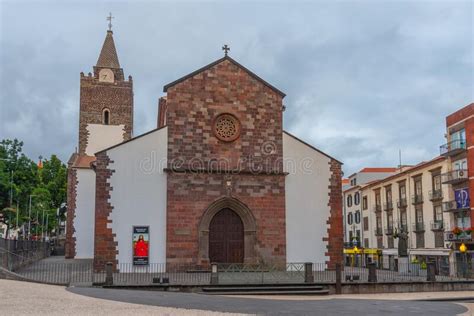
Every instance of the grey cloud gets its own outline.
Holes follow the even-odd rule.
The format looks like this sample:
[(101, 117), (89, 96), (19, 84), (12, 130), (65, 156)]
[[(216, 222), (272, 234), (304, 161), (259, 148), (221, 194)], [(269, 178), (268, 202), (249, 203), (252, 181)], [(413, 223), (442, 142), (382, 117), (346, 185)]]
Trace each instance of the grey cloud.
[(90, 72), (97, 59), (105, 34), (106, 24), (105, 17), (111, 10), (115, 16), (114, 33), (120, 60), (125, 72), (134, 76), (135, 98), (135, 135), (145, 132), (156, 125), (157, 101), (162, 94), (163, 85), (222, 56), (221, 44), (230, 44), (232, 56), (268, 81), (287, 93), (284, 124), (286, 129), (344, 162), (346, 175), (366, 166), (392, 166), (398, 164), (398, 149), (402, 150), (404, 163), (414, 163), (434, 157), (444, 139), (444, 116), (473, 101), (473, 4), (469, 1), (437, 1), (401, 2), (393, 1), (331, 2), (223, 2), (216, 3), (130, 2), (115, 4), (107, 2), (17, 2), (1, 3), (0, 58), (0, 73), (1, 137), (17, 137), (25, 140), (25, 149), (32, 157), (57, 153), (65, 161), (77, 143), (79, 95), (79, 72)]

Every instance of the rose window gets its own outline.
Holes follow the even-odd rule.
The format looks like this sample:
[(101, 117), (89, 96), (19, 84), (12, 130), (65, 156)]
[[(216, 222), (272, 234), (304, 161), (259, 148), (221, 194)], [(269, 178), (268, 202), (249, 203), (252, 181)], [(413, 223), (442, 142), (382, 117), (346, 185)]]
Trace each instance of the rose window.
[(217, 138), (223, 141), (229, 142), (234, 140), (238, 138), (240, 133), (240, 123), (236, 117), (230, 114), (221, 114), (215, 119), (214, 126), (214, 133)]

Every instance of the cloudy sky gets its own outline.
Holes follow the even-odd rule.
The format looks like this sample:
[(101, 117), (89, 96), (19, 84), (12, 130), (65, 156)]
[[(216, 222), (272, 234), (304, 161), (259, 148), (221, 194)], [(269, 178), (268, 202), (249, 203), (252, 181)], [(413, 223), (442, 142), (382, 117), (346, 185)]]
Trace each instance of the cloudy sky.
[(19, 138), (25, 142), (24, 151), (32, 157), (56, 153), (65, 161), (77, 145), (79, 98), (79, 73), (92, 71), (105, 36), (109, 10), (115, 16), (113, 30), (121, 65), (134, 79), (135, 107), (135, 136), (156, 127), (157, 99), (162, 95), (162, 86), (221, 57), (221, 45), (230, 44), (232, 57), (286, 93), (284, 128), (345, 163), (344, 170), (347, 175), (365, 166), (394, 166), (398, 164), (398, 150), (402, 150), (403, 163), (408, 164), (430, 159), (439, 154), (439, 146), (444, 140), (444, 119), (446, 115), (474, 101), (474, 10), (472, 1), (377, 1), (251, 2), (247, 1), (217, 2), (167, 2), (127, 1), (118, 3), (90, 1), (0, 1), (0, 138)]

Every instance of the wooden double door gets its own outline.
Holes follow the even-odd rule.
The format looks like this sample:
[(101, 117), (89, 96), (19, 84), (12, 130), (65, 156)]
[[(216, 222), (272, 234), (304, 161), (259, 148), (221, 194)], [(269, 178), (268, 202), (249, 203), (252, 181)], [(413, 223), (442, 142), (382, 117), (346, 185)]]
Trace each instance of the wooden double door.
[(241, 218), (235, 212), (228, 208), (224, 208), (217, 213), (211, 220), (209, 228), (209, 257), (211, 263), (243, 263), (244, 259), (244, 228)]

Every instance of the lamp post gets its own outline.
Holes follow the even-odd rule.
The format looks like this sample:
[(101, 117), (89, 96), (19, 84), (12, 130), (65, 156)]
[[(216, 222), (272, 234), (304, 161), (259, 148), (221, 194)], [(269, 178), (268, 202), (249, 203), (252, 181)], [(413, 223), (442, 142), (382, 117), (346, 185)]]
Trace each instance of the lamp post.
[(32, 201), (32, 197), (34, 197), (34, 195), (30, 195), (29, 198), (29, 204), (28, 227), (28, 240), (32, 239), (31, 238), (31, 209)]
[(467, 248), (465, 244), (463, 243), (460, 244), (459, 250), (462, 255), (463, 259), (463, 277), (467, 278)]

